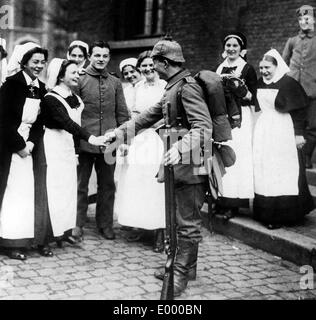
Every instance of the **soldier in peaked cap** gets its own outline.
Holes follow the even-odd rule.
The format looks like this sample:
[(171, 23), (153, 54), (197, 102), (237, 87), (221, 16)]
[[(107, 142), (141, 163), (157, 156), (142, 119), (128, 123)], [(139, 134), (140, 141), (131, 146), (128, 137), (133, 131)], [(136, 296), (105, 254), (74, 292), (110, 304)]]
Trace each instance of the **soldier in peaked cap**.
[[(189, 280), (195, 280), (199, 242), (202, 240), (200, 210), (204, 202), (207, 184), (207, 176), (198, 174), (196, 170), (197, 162), (194, 156), (198, 155), (200, 161), (200, 153), (205, 141), (210, 141), (212, 133), (212, 123), (207, 106), (203, 98), (203, 93), (201, 88), (191, 75), (189, 71), (183, 68), (184, 59), (181, 46), (170, 38), (165, 38), (157, 43), (154, 47), (151, 55), (153, 59), (155, 69), (167, 82), (166, 90), (160, 102), (108, 135), (108, 140), (131, 137), (129, 135), (137, 134), (140, 130), (151, 126), (166, 116), (166, 105), (168, 101), (171, 105), (170, 118), (172, 127), (176, 127), (179, 117), (183, 128), (187, 129), (187, 133), (183, 136), (181, 140), (174, 143), (169, 151), (165, 154), (164, 159), (165, 165), (174, 165), (175, 183), (175, 195), (177, 207), (176, 218), (177, 226), (178, 250), (174, 266), (174, 295), (179, 296), (185, 289)], [(158, 279), (163, 279), (164, 272), (155, 274)], [(176, 95), (181, 88), (181, 102)]]
[(315, 16), (315, 9), (309, 5), (305, 5), (296, 10), (296, 14), (299, 22), (300, 30), (297, 36), (288, 39), (283, 52), (283, 58), (290, 68), (290, 75), (302, 85), (310, 99), (310, 102), (308, 116), (308, 124), (306, 132), (306, 138), (307, 142), (304, 148), (304, 152), (306, 157), (306, 168), (312, 168), (312, 164), (311, 160), (316, 144), (316, 88), (315, 84), (316, 80), (316, 37), (314, 32)]

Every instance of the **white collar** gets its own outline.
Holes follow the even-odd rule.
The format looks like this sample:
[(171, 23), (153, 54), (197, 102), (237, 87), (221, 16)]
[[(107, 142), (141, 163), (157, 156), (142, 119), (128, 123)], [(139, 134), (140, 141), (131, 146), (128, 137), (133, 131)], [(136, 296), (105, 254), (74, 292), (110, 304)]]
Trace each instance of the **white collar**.
[(22, 71), (25, 79), (28, 86), (32, 84), (36, 87), (39, 88), (39, 83), (37, 78), (34, 80), (32, 80), (30, 76), (24, 71)]
[(72, 91), (70, 89), (66, 89), (58, 85), (53, 88), (53, 91), (57, 93), (64, 98), (66, 98), (72, 95)]
[(247, 63), (242, 57), (238, 57), (236, 60), (231, 63), (228, 62), (228, 58), (225, 59), (223, 63), (219, 66), (216, 72), (217, 74), (221, 74), (224, 67), (237, 67), (236, 71), (233, 73), (238, 77), (242, 76), (241, 75), (241, 73), (244, 67)]

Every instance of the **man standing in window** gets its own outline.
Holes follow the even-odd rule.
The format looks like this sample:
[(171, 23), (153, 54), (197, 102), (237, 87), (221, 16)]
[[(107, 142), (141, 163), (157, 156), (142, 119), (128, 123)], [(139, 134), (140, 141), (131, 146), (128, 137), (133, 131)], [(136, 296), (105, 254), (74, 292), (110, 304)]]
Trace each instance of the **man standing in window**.
[(310, 99), (310, 103), (308, 117), (308, 124), (306, 138), (307, 142), (305, 146), (306, 163), (305, 168), (312, 168), (312, 164), (311, 160), (316, 144), (316, 37), (314, 33), (315, 15), (315, 10), (312, 6), (304, 5), (296, 11), (300, 28), (299, 34), (295, 37), (289, 38), (283, 52), (283, 58), (290, 67), (290, 75), (302, 85)]
[[(82, 113), (82, 121), (81, 125), (92, 134), (96, 134), (97, 136), (104, 135), (108, 130), (112, 130), (129, 120), (129, 116), (120, 80), (108, 73), (107, 66), (110, 60), (110, 48), (108, 43), (101, 41), (97, 41), (92, 44), (89, 50), (90, 65), (86, 68), (86, 73), (80, 77), (78, 92), (84, 103), (85, 107)], [(114, 177), (115, 164), (106, 163), (104, 157), (103, 151), (100, 147), (95, 147), (81, 140), (79, 150), (78, 183), (78, 196), (77, 225), (80, 229), (80, 234), (82, 237), (82, 231), (86, 220), (88, 205), (88, 187), (93, 165), (95, 168), (97, 180), (96, 221), (97, 227), (101, 235), (106, 239), (111, 240), (115, 239), (115, 235), (113, 229), (113, 210), (115, 190)]]

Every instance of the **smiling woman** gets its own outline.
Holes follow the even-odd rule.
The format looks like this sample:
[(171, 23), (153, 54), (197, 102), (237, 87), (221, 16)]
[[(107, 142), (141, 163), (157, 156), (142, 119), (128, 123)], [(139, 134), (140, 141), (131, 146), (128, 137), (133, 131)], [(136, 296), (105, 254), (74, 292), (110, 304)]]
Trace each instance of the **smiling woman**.
[(137, 59), (135, 58), (127, 58), (120, 62), (119, 68), (124, 79), (128, 84), (125, 86), (124, 90), (124, 94), (127, 106), (130, 112), (134, 112), (133, 111), (135, 105), (136, 91), (136, 84), (142, 79), (141, 74), (138, 68), (137, 67)]
[(255, 98), (257, 79), (256, 73), (253, 67), (246, 62), (246, 57), (247, 39), (241, 32), (232, 32), (223, 38), (224, 55), (225, 61), (218, 67), (216, 72), (224, 78), (228, 76), (233, 76), (238, 78), (244, 83), (242, 96), (235, 100), (241, 110), (241, 121), (240, 126), (232, 129), (232, 140), (227, 143), (236, 152), (236, 161), (234, 166), (227, 168), (227, 172), (223, 178), (223, 193), (219, 199), (217, 208), (217, 212), (224, 214), (224, 218), (228, 220), (238, 213), (239, 208), (249, 207), (249, 199), (253, 199), (254, 195), (253, 184), (252, 136), (252, 129), (253, 123), (251, 106), (255, 105)]
[(45, 216), (47, 204), (44, 192), (39, 189), (45, 173), (41, 164), (45, 162), (42, 145), (43, 127), (40, 116), (41, 111), (40, 102), (46, 93), (45, 86), (38, 78), (45, 65), (48, 55), (47, 50), (40, 48), (36, 43), (27, 43), (23, 45), (16, 46), (9, 62), (10, 75), (0, 90), (0, 152), (1, 156), (0, 173), (0, 246), (4, 248), (9, 257), (13, 259), (26, 260), (25, 250), (30, 248), (33, 240), (40, 246), (44, 245), (45, 239), (37, 239), (34, 226), (38, 223), (38, 216)]
[[(163, 142), (153, 128), (149, 128), (137, 136), (133, 139), (129, 149), (129, 154), (122, 160), (123, 155), (119, 151), (118, 155), (116, 176), (118, 176), (118, 183), (115, 204), (115, 210), (118, 216), (118, 221), (121, 225), (125, 226), (150, 230), (155, 230), (154, 252), (162, 251), (163, 247), (163, 234), (161, 229), (165, 228), (164, 205), (164, 193), (163, 184), (158, 183), (155, 177), (158, 171), (163, 155)], [(135, 117), (161, 100), (167, 83), (160, 79), (153, 66), (153, 61), (151, 57), (151, 51), (146, 51), (141, 53), (135, 67), (140, 69), (145, 79), (138, 82), (135, 87), (135, 98), (131, 117)], [(139, 231), (128, 238), (130, 240), (140, 238), (143, 232)], [(123, 70), (131, 67), (126, 66)]]
[(286, 75), (290, 70), (276, 49), (272, 49), (265, 54), (260, 64), (260, 70), (262, 77), (258, 82), (257, 98), (258, 104), (257, 108), (262, 110), (255, 127), (253, 147), (254, 153), (254, 181), (255, 185), (254, 218), (266, 225), (270, 229), (275, 229), (285, 225), (290, 225), (299, 221), (315, 207), (306, 180), (306, 175), (304, 167), (304, 159), (302, 151), (305, 141), (303, 134), (305, 130), (308, 101), (305, 91), (297, 81)]
[[(48, 204), (50, 215), (50, 221), (53, 235), (61, 248), (63, 240), (73, 244), (77, 241), (72, 236), (72, 230), (76, 225), (77, 193), (77, 171), (76, 173), (77, 161), (73, 137), (87, 141), (91, 144), (97, 146), (104, 146), (103, 137), (97, 138), (92, 135), (80, 126), (81, 122), (81, 113), (84, 107), (82, 100), (76, 95), (72, 91), (78, 84), (79, 77), (77, 64), (73, 61), (58, 59), (53, 59), (48, 68), (48, 81), (53, 88), (45, 97), (42, 105), (44, 117), (44, 123), (46, 127), (44, 138), (45, 153), (47, 161), (47, 179), (46, 183), (48, 198)], [(47, 229), (44, 225), (42, 229)]]

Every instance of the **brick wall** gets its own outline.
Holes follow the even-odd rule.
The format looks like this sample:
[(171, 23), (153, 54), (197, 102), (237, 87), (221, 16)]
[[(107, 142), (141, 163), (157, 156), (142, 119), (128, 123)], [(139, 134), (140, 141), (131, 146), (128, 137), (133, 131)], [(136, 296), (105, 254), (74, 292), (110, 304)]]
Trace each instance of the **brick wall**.
[[(166, 0), (165, 21), (165, 31), (170, 30), (175, 40), (179, 41), (183, 48), (185, 57), (187, 61), (186, 66), (194, 72), (203, 69), (211, 69), (221, 62), (222, 44), (221, 40), (226, 31), (233, 30), (240, 30), (246, 34), (248, 41), (248, 61), (258, 69), (258, 64), (264, 53), (272, 47), (282, 52), (283, 48), (288, 37), (295, 35), (298, 31), (298, 25), (294, 10), (304, 4), (309, 4), (316, 7), (316, 0), (303, 1), (299, 0), (201, 0), (197, 1), (187, 0)], [(114, 18), (118, 13), (113, 1), (97, 5), (101, 0), (87, 1), (81, 21), (78, 25), (79, 39), (90, 42), (96, 39), (115, 40), (115, 34), (117, 27), (114, 22)], [(142, 47), (130, 48), (126, 48), (113, 50), (113, 56), (109, 69), (117, 71), (117, 66), (120, 60), (126, 57), (133, 56), (148, 48)], [(121, 3), (127, 0), (118, 0)]]
[[(249, 1), (237, 0), (225, 0), (217, 1), (203, 0), (199, 1), (181, 0), (174, 1), (168, 1), (166, 20), (166, 30), (171, 29), (173, 35), (183, 46), (188, 68), (195, 72), (201, 69), (208, 68), (213, 68), (221, 61), (222, 45), (221, 40), (226, 31), (238, 29), (246, 34), (248, 41), (248, 61), (257, 68), (259, 62), (264, 53), (273, 47), (282, 52), (287, 38), (296, 34), (299, 29), (294, 10), (304, 4), (305, 2), (298, 0), (253, 0)], [(316, 0), (313, 0), (306, 3), (312, 5), (316, 8)]]

